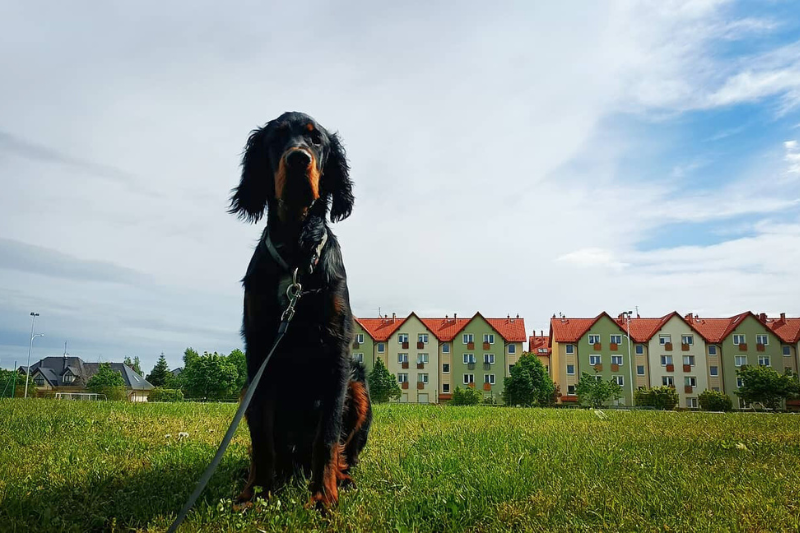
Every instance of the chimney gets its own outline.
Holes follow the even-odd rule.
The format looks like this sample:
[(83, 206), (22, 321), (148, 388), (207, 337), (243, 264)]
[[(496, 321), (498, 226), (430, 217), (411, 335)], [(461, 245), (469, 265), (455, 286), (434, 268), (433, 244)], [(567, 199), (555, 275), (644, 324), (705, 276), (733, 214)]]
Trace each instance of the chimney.
[(691, 321), (693, 317), (693, 314), (691, 312), (684, 316), (684, 318), (688, 321)]
[(766, 313), (760, 313), (759, 315), (759, 319), (762, 323), (766, 322), (767, 318), (767, 317)]
[(544, 336), (544, 332), (545, 331), (541, 330), (541, 336)]
[(457, 320), (457, 315), (458, 314), (454, 313), (454, 320)]
[(519, 314), (516, 314), (516, 318), (519, 319)]
[(393, 322), (396, 321), (396, 313), (393, 312), (393, 314), (392, 318)]
[(781, 312), (783, 313), (780, 313), (780, 320), (781, 322), (785, 322), (786, 318), (786, 316), (785, 312)]

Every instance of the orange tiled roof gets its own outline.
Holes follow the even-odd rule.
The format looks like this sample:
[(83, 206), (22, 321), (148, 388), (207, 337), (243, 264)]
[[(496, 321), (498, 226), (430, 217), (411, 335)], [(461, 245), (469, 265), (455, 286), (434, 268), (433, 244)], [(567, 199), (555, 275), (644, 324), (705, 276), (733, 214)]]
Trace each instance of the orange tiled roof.
[(524, 319), (511, 317), (503, 318), (487, 318), (483, 318), (508, 342), (525, 342), (527, 338), (525, 330)]
[(766, 318), (766, 326), (774, 332), (783, 342), (793, 344), (800, 341), (800, 318), (786, 318), (783, 316), (777, 319), (771, 318)]
[(555, 317), (551, 318), (551, 334), (556, 342), (576, 342), (601, 318), (605, 316), (619, 326), (619, 322), (615, 321), (607, 312), (603, 312), (593, 318), (557, 318)]
[[(529, 337), (529, 348), (528, 352), (533, 354), (540, 355), (547, 355), (551, 354), (550, 340), (549, 336), (538, 335), (534, 335)], [(539, 349), (543, 349), (547, 352), (539, 352)]]
[(447, 342), (452, 341), (455, 337), (473, 318), (458, 318), (446, 317), (444, 318), (419, 318), (423, 323), (440, 341)]
[(693, 316), (690, 321), (687, 317), (687, 323), (689, 324), (703, 336), (707, 343), (720, 343), (736, 328), (746, 316), (751, 315), (755, 316), (750, 311), (728, 318), (701, 318)]
[(480, 316), (493, 328), (494, 328), (501, 337), (508, 342), (524, 342), (526, 338), (524, 320), (523, 318), (486, 318), (477, 313), (473, 317), (467, 318), (419, 318), (423, 323), (440, 341), (447, 342), (452, 341), (475, 317)]
[(374, 340), (379, 342), (383, 342), (389, 339), (393, 333), (397, 331), (407, 318), (391, 318), (386, 317), (382, 318), (354, 318)]

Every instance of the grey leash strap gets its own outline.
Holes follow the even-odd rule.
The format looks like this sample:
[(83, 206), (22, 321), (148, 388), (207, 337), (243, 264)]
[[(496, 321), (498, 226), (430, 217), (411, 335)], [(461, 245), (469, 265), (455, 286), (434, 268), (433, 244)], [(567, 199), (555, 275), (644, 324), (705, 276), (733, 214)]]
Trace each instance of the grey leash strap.
[(168, 533), (175, 533), (199, 497), (217, 468), (253, 396), (268, 362), (284, 335), (294, 315), (296, 303), (302, 295), (301, 286), (297, 281), (297, 268), (293, 275), (293, 282), (286, 291), (289, 299), (289, 304), (281, 316), (281, 320), (276, 337), (271, 349), (262, 363), (247, 390), (243, 398), (231, 424), (226, 433), (212, 461), (198, 482), (194, 491), (168, 530)]

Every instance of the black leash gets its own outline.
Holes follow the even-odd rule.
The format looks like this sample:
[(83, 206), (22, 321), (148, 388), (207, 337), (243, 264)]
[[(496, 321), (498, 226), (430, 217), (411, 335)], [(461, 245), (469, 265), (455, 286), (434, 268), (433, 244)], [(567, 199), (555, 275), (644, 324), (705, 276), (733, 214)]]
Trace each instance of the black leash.
[(194, 491), (168, 530), (168, 533), (174, 533), (183, 521), (206, 486), (219, 464), (252, 398), (268, 362), (284, 335), (294, 315), (297, 302), (303, 294), (302, 287), (297, 280), (298, 269), (294, 269), (292, 283), (287, 289), (287, 295), (289, 302), (287, 307), (281, 316), (281, 320), (275, 340), (271, 348), (249, 386), (243, 398), (231, 424), (226, 433), (212, 461), (198, 482)]

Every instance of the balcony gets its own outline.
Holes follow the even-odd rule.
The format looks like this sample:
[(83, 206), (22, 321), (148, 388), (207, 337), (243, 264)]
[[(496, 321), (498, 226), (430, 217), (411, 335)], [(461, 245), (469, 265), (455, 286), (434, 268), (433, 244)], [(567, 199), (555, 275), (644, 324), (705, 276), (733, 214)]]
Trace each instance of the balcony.
[(418, 362), (416, 366), (417, 369), (423, 369), (425, 368), (425, 364), (420, 362)]
[(491, 363), (487, 362), (484, 362), (483, 365), (483, 369), (486, 370), (490, 370), (491, 368)]
[(399, 385), (401, 385), (401, 389), (408, 389), (409, 387), (409, 383), (407, 382), (403, 382)]
[(492, 387), (491, 383), (484, 383), (483, 386), (483, 390), (486, 391), (491, 391), (491, 387)]
[(602, 371), (603, 367), (603, 365), (601, 364), (597, 364), (593, 367), (595, 371)]
[(488, 342), (483, 342), (483, 349), (485, 350), (489, 350), (491, 348), (491, 344)]
[(617, 343), (610, 343), (610, 350), (615, 351), (619, 349), (619, 347)]
[(601, 350), (602, 346), (602, 344), (600, 343), (594, 343), (593, 345), (593, 349), (596, 350)]
[(475, 362), (471, 362), (467, 363), (468, 370), (474, 370), (476, 365), (476, 363)]
[(760, 352), (764, 352), (765, 350), (765, 345), (763, 344), (757, 344), (756, 347), (757, 351)]
[(426, 384), (425, 382), (417, 382), (417, 389), (420, 390), (424, 389)]
[(467, 344), (467, 348), (470, 350), (474, 350), (474, 342), (470, 342)]
[(417, 349), (424, 349), (425, 347), (425, 343), (423, 342), (419, 342), (418, 340), (417, 345)]
[(681, 347), (682, 351), (689, 351), (691, 347), (691, 345), (687, 344), (681, 344)]
[(402, 349), (408, 349), (409, 347), (409, 342), (406, 341), (406, 342), (401, 343), (402, 347)]
[(694, 387), (690, 385), (685, 385), (684, 390), (684, 391), (686, 394), (690, 394), (694, 392)]
[(358, 349), (360, 346), (360, 344), (356, 341), (354, 341), (352, 346), (353, 346), (354, 349)]
[(738, 345), (740, 351), (747, 351), (747, 344), (745, 343), (743, 343)]
[(674, 372), (674, 364), (667, 364), (666, 367), (666, 371), (669, 372)]
[(469, 388), (473, 388), (474, 390), (475, 386), (475, 383), (473, 382), (469, 383), (468, 386)]
[(670, 342), (664, 344), (664, 349), (667, 351), (673, 351), (673, 344)]
[(683, 372), (691, 372), (692, 368), (692, 365), (688, 364), (684, 364), (683, 367)]
[(401, 368), (404, 369), (408, 369), (409, 367), (409, 363), (406, 361), (401, 363)]

